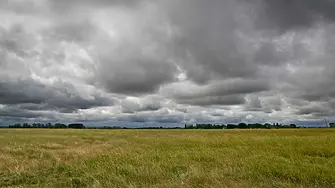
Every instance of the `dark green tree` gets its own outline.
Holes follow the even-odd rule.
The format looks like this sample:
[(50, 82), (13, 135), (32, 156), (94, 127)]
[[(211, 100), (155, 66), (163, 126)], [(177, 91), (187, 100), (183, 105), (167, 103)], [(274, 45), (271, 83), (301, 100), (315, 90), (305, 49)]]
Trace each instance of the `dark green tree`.
[(74, 124), (70, 124), (69, 123), (68, 128), (77, 129), (83, 129), (86, 127), (82, 124), (78, 123)]
[(237, 126), (237, 128), (241, 129), (245, 129), (248, 128), (248, 125), (244, 123), (239, 123)]

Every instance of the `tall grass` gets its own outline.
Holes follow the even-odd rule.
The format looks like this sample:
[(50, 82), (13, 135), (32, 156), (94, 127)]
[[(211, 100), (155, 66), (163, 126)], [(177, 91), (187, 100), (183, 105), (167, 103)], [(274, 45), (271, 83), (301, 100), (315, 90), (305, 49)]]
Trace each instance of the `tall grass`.
[(0, 187), (143, 187), (249, 187), (335, 187), (335, 130), (329, 129), (301, 129), (279, 130), (66, 130), (0, 129)]

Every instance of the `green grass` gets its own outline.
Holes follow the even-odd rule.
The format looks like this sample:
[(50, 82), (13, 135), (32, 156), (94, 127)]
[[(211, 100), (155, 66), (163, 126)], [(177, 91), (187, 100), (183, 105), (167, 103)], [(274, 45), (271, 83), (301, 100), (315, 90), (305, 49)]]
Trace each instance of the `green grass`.
[(322, 188), (335, 187), (335, 129), (300, 129), (278, 130), (54, 130), (30, 129), (26, 130), (0, 129), (0, 187), (20, 187), (24, 188), (35, 187), (140, 187), (216, 187), (220, 188), (229, 187), (243, 188), (258, 187), (318, 187)]

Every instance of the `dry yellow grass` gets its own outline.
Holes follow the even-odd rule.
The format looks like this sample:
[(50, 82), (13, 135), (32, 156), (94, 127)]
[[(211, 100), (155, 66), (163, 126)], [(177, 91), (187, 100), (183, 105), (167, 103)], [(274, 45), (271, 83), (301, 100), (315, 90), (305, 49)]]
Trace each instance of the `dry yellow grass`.
[(335, 187), (335, 129), (300, 129), (278, 130), (82, 130), (0, 129), (0, 187), (221, 187)]

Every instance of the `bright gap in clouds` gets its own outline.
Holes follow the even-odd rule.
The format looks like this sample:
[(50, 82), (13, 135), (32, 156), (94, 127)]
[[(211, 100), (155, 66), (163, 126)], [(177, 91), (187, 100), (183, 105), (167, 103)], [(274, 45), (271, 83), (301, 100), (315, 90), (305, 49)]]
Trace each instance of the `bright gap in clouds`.
[(22, 0), (0, 2), (0, 90), (0, 123), (35, 121), (68, 122), (83, 121), (99, 125), (107, 123), (119, 125), (181, 125), (185, 123), (206, 122), (210, 123), (265, 122), (317, 122), (326, 117), (334, 121), (335, 105), (335, 90), (330, 86), (334, 85), (335, 71), (334, 57), (335, 41), (332, 35), (335, 30), (335, 3), (331, 1), (296, 0), (294, 5), (285, 1), (267, 0), (254, 1), (240, 0), (186, 0), (182, 1), (144, 0), (98, 0), (94, 1), (62, 0)]

